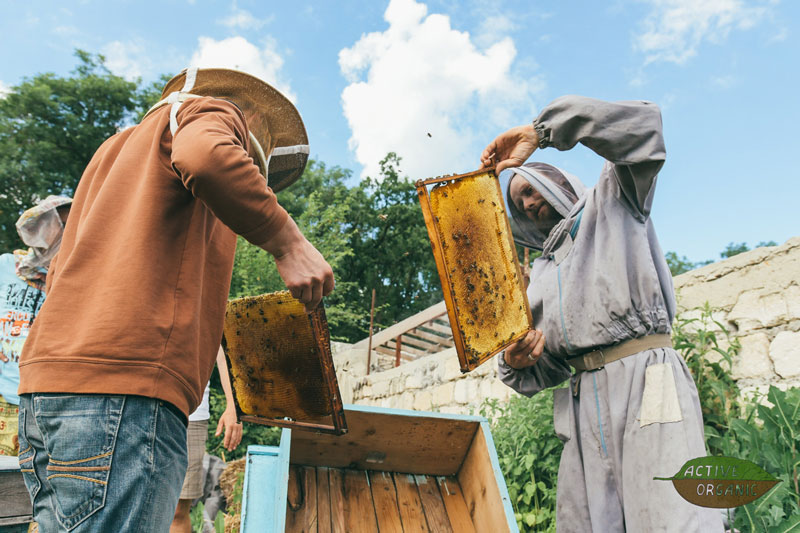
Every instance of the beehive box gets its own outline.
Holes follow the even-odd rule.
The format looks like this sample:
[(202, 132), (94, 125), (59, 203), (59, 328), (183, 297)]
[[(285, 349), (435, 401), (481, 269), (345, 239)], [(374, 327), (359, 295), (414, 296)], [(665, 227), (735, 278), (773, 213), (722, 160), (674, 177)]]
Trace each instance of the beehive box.
[(332, 358), (328, 328), (323, 304), (310, 314), (306, 314), (303, 305), (286, 291), (231, 300), (226, 310), (223, 343), (232, 383), (235, 403), (240, 420), (253, 423), (342, 433), (347, 431)]
[(418, 181), (416, 185), (439, 275), (462, 372), (472, 370), (512, 343), (523, 337), (532, 326), (532, 319), (509, 223), (505, 211), (499, 182), (492, 169), (484, 169), (472, 173)]
[(249, 446), (243, 490), (242, 533), (289, 532), (327, 533), (392, 532), (471, 533), (501, 533), (518, 531), (487, 421), (480, 417), (396, 410), (349, 405), (345, 409), (349, 430), (343, 437), (284, 429), (279, 447)]

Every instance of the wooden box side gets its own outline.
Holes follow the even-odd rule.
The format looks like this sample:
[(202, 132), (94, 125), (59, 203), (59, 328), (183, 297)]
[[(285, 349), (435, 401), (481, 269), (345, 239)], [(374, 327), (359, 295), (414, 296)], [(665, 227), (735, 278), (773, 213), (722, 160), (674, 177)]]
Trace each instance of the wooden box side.
[(290, 429), (283, 429), (279, 447), (252, 445), (248, 447), (242, 499), (241, 524), (240, 533), (283, 532), (285, 527), (287, 494), (289, 477), (289, 449), (292, 433)]
[(348, 425), (348, 433), (340, 436), (308, 432), (294, 432), (292, 436), (290, 459), (292, 464), (406, 473), (445, 476), (456, 474), (464, 461), (482, 419), (475, 417), (358, 406), (345, 406), (345, 414)]
[(519, 533), (505, 482), (500, 468), (488, 423), (482, 422), (475, 435), (466, 457), (457, 476), (468, 508), (472, 510), (472, 518), (476, 531), (491, 531), (499, 533)]
[(25, 486), (22, 473), (17, 469), (0, 469), (0, 503), (0, 526), (30, 523), (32, 520), (32, 509), (30, 496)]

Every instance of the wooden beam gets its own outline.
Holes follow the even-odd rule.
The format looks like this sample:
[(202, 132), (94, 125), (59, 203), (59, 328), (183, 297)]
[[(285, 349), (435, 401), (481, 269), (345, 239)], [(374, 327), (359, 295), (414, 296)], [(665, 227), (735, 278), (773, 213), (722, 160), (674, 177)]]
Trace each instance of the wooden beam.
[[(380, 345), (418, 326), (423, 323), (430, 321), (447, 312), (444, 301), (443, 301), (390, 327), (379, 332), (373, 336), (373, 345)], [(353, 349), (367, 349), (369, 340), (368, 338), (360, 341), (353, 345)]]
[(402, 337), (400, 334), (395, 341), (396, 342), (395, 353), (395, 367), (399, 367), (401, 360)]
[(439, 322), (430, 322), (423, 325), (424, 327), (443, 334), (452, 337), (452, 330), (448, 322), (447, 324), (443, 324)]
[[(395, 356), (395, 348), (389, 348), (382, 346), (378, 346), (374, 348), (374, 351), (379, 353), (383, 355), (391, 356), (393, 359)], [(404, 353), (400, 355), (403, 360), (412, 361), (416, 359), (416, 358), (410, 355)]]
[(440, 350), (437, 350), (437, 343), (433, 343), (422, 339), (413, 337), (408, 332), (402, 336), (402, 344), (405, 346), (410, 346), (421, 350), (427, 353), (434, 353)]
[(410, 335), (421, 338), (428, 342), (437, 346), (452, 346), (453, 344), (452, 336), (447, 337), (441, 336), (431, 333), (425, 331), (420, 328), (416, 328), (405, 335)]

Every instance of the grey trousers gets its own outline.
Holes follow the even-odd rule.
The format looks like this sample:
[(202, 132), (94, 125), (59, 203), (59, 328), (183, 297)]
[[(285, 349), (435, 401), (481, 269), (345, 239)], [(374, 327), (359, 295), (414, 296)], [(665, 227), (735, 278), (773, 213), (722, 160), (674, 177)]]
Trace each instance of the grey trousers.
[(696, 388), (689, 371), (681, 357), (674, 350), (660, 348), (642, 352), (608, 364), (605, 368), (582, 374), (578, 383), (572, 377), (570, 389), (556, 389), (554, 397), (554, 419), (556, 432), (564, 443), (559, 470), (557, 493), (557, 532), (647, 533), (662, 532), (723, 532), (722, 518), (718, 510), (699, 507), (684, 500), (669, 481), (653, 480), (653, 476), (670, 477), (689, 459), (707, 455), (704, 444), (702, 416)]

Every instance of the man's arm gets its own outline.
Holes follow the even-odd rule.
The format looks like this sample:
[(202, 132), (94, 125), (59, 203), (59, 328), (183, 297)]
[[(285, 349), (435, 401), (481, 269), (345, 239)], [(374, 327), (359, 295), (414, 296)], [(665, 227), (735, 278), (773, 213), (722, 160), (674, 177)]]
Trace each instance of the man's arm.
[(649, 215), (655, 178), (666, 158), (660, 111), (657, 105), (642, 101), (610, 102), (579, 96), (565, 96), (555, 100), (544, 108), (533, 124), (514, 128), (500, 135), (484, 151), (481, 158), (483, 166), (491, 165), (490, 156), (494, 153), (498, 169), (520, 165), (538, 148), (553, 147), (559, 150), (569, 150), (580, 142), (614, 165), (614, 173), (624, 196), (640, 220)]
[(307, 312), (313, 310), (334, 287), (332, 270), (322, 256), (305, 238), (283, 208), (277, 203), (277, 199), (247, 152), (248, 137), (246, 123), (241, 111), (229, 102), (211, 98), (192, 100), (184, 103), (178, 115), (179, 125), (173, 140), (172, 153), (172, 164), (184, 185), (193, 195), (207, 205), (217, 218), (249, 241), (274, 255), (279, 273), (293, 296), (305, 304)]
[(216, 358), (216, 362), (220, 377), (220, 381), (223, 389), (226, 401), (226, 407), (220, 418), (217, 426), (215, 435), (218, 436), (224, 431), (223, 445), (228, 451), (232, 451), (241, 443), (243, 429), (242, 424), (238, 422), (227, 365), (222, 347), (220, 347)]

